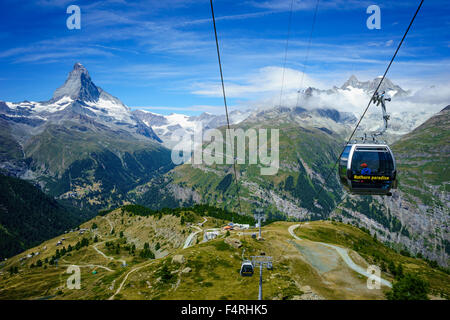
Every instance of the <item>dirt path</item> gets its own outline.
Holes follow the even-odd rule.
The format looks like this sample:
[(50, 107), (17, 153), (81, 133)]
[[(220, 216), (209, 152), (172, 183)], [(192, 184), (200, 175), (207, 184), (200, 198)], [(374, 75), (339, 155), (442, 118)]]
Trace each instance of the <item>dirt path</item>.
[[(358, 273), (366, 277), (370, 277), (371, 276), (376, 279), (382, 284), (392, 289), (392, 284), (388, 281), (379, 277), (370, 274), (362, 267), (354, 263), (354, 262), (350, 257), (348, 253), (348, 249), (344, 248), (331, 244), (321, 242), (307, 241), (310, 242), (317, 248), (314, 251), (314, 247), (305, 250), (305, 246), (301, 248), (302, 252), (312, 263), (318, 269), (326, 272), (330, 268), (320, 268), (324, 264), (317, 263), (321, 258), (321, 252), (328, 258), (330, 258), (330, 252), (325, 250), (316, 250), (319, 249), (317, 245), (335, 250), (339, 255), (348, 267)], [(294, 230), (300, 226), (300, 224), (289, 226), (288, 230), (291, 236), (295, 239), (299, 241), (304, 241), (295, 234)], [(300, 244), (296, 244), (297, 247)]]
[(111, 234), (114, 228), (114, 225), (113, 224), (107, 217), (102, 217), (105, 219), (106, 219), (110, 226), (110, 232)]
[(127, 273), (116, 291), (108, 300), (113, 300), (116, 295), (119, 294), (130, 274), (143, 268), (155, 262), (155, 260), (152, 261), (144, 265), (137, 267), (134, 268)]
[(106, 240), (102, 242), (100, 242), (92, 246), (96, 252), (103, 256), (105, 258), (110, 260), (114, 260), (122, 262), (122, 265), (126, 265), (126, 261), (122, 259), (115, 259), (114, 257), (108, 256), (96, 247), (99, 245), (105, 243), (105, 242), (115, 240), (119, 238), (115, 238), (113, 239)]
[(187, 238), (183, 247), (183, 249), (185, 249), (192, 245), (191, 244), (195, 236), (199, 233), (203, 231), (203, 230), (196, 226), (193, 226), (193, 227), (198, 229), (198, 231), (191, 233)]
[(205, 217), (204, 216), (204, 221), (200, 223), (199, 222), (199, 226), (203, 226), (204, 223), (207, 222), (207, 218)]
[[(199, 233), (203, 231), (202, 229), (197, 226), (193, 225), (193, 227), (197, 229), (199, 231), (194, 232), (189, 235), (185, 241), (183, 248), (184, 249), (185, 249), (192, 245), (191, 244), (195, 236)], [(204, 216), (204, 221), (200, 223), (198, 223), (199, 226), (203, 226), (203, 225), (207, 220), (206, 216), (205, 218)]]
[(291, 225), (288, 229), (288, 230), (291, 235), (292, 236), (297, 240), (303, 240), (297, 236), (294, 232), (295, 229), (301, 225), (297, 224), (295, 225)]
[[(120, 292), (127, 280), (130, 274), (139, 270), (155, 262), (155, 260), (152, 261), (144, 265), (134, 268), (127, 273), (116, 291), (108, 300), (113, 300), (116, 295), (120, 293)], [(202, 229), (197, 226), (192, 226), (198, 230), (198, 231), (191, 233), (186, 240), (183, 249), (189, 247), (194, 237), (199, 233), (203, 231)], [(207, 221), (207, 218), (204, 218), (204, 221), (198, 224), (201, 226)], [(96, 250), (100, 253), (106, 257), (105, 255), (101, 253), (97, 248)]]
[(64, 264), (59, 266), (68, 267), (74, 265), (74, 266), (83, 267), (100, 268), (104, 269), (110, 272), (114, 272), (115, 271), (107, 267), (99, 265), (89, 264)]

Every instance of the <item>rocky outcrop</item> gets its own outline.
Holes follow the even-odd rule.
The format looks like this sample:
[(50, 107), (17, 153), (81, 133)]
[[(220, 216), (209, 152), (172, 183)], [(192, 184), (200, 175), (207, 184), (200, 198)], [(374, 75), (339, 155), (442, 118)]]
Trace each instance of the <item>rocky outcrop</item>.
[(174, 255), (172, 259), (172, 263), (178, 264), (182, 264), (185, 263), (186, 260), (184, 256), (182, 255)]

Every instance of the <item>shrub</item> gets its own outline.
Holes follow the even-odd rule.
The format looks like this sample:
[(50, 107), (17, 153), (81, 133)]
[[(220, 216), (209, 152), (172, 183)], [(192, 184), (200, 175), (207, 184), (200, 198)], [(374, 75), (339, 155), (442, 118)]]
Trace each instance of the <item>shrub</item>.
[(173, 279), (174, 275), (172, 274), (171, 273), (168, 268), (167, 265), (163, 265), (163, 266), (157, 273), (157, 275), (161, 278), (161, 282), (166, 283), (170, 282)]
[(393, 288), (386, 294), (387, 300), (428, 300), (429, 284), (424, 280), (413, 274), (406, 274), (393, 284)]

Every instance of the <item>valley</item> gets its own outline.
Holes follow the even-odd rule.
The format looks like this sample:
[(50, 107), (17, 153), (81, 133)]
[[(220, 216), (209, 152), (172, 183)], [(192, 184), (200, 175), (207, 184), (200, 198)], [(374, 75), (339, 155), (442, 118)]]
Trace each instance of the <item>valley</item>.
[[(0, 302), (2, 311), (61, 316), (68, 312), (103, 318), (129, 315), (131, 310), (156, 318), (271, 319), (303, 317), (309, 313), (323, 317), (375, 314), (372, 310), (403, 319), (430, 304), (430, 311), (449, 304), (450, 290), (450, 73), (448, 16), (450, 1), (323, 1), (317, 0), (211, 1), (47, 0), (21, 1), (1, 1), (0, 64)], [(131, 309), (122, 305), (133, 300)]]
[[(448, 129), (449, 109), (445, 108), (412, 132), (392, 144), (399, 168), (399, 189), (391, 197), (346, 195), (333, 173), (325, 183), (325, 178), (338, 155), (348, 131), (347, 120), (336, 121), (329, 118), (333, 113), (323, 113), (323, 118), (314, 117), (328, 127), (332, 134), (325, 132), (311, 121), (312, 113), (305, 110), (273, 110), (253, 120), (249, 119), (233, 127), (245, 130), (252, 128), (280, 128), (280, 168), (274, 176), (260, 176), (260, 165), (237, 165), (237, 172), (240, 180), (241, 206), (243, 212), (253, 212), (257, 208), (264, 208), (268, 219), (281, 219), (314, 220), (332, 217), (345, 222), (365, 227), (398, 250), (409, 250), (413, 255), (420, 254), (447, 267), (450, 252), (449, 241), (450, 196), (446, 186), (449, 179), (447, 165), (450, 152), (446, 149), (449, 144)], [(131, 193), (138, 203), (158, 209), (159, 200), (164, 199), (164, 205), (176, 206), (197, 203), (208, 203), (230, 210), (239, 211), (232, 165), (196, 165), (184, 164), (168, 172), (163, 180), (159, 179), (158, 188), (152, 187), (153, 181), (136, 188)], [(323, 185), (324, 189), (319, 199), (314, 199)]]
[[(275, 175), (261, 175), (261, 164), (249, 164), (249, 148), (245, 146), (245, 164), (236, 164), (239, 186), (235, 184), (233, 166), (229, 164), (174, 164), (172, 158), (173, 136), (189, 138), (198, 129), (219, 129), (225, 137), (225, 116), (204, 113), (198, 116), (173, 114), (165, 116), (129, 108), (118, 99), (95, 85), (85, 67), (77, 62), (65, 82), (47, 102), (0, 102), (0, 167), (2, 174), (1, 186), (6, 195), (1, 203), (0, 299), (255, 299), (257, 295), (257, 277), (243, 278), (238, 273), (243, 256), (266, 254), (274, 258), (274, 267), (264, 284), (264, 299), (385, 299), (392, 285), (399, 281), (397, 268), (422, 277), (431, 286), (427, 296), (432, 299), (448, 298), (449, 229), (448, 150), (449, 107), (433, 115), (417, 112), (404, 121), (398, 113), (393, 114), (395, 130), (388, 131), (387, 138), (392, 144), (399, 168), (399, 188), (391, 197), (347, 195), (334, 174), (328, 175), (357, 119), (358, 113), (340, 111), (321, 102), (336, 96), (367, 96), (377, 84), (377, 80), (362, 82), (352, 77), (340, 88), (325, 90), (310, 88), (303, 92), (303, 106), (264, 108), (231, 112), (231, 128), (244, 130), (279, 129), (279, 169)], [(263, 209), (266, 222), (263, 228), (263, 241), (257, 241), (250, 235), (257, 230), (221, 232), (217, 238), (203, 241), (206, 230), (220, 230), (231, 221), (254, 225), (252, 214), (258, 209)], [(367, 288), (367, 267), (373, 263), (382, 269), (383, 288), (374, 291)], [(77, 265), (81, 270), (82, 290), (67, 289), (67, 267)], [(410, 93), (388, 80), (383, 88), (399, 99), (408, 99)], [(30, 202), (24, 192), (36, 194)], [(32, 217), (27, 208), (35, 210), (37, 215)], [(374, 120), (377, 115), (375, 110), (368, 117)], [(43, 227), (46, 218), (52, 222)], [(30, 227), (30, 219), (37, 227)]]

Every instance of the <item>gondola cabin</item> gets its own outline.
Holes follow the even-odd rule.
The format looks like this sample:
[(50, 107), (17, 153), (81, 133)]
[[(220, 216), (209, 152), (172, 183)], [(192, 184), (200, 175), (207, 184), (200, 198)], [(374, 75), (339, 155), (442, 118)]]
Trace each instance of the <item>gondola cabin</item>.
[(345, 148), (340, 159), (339, 166), (339, 173), (340, 181), (344, 188), (352, 194), (363, 195), (392, 195), (390, 191), (393, 187), (395, 189), (397, 185), (396, 174), (396, 165), (394, 156), (389, 146), (382, 144), (348, 144)]
[(241, 276), (252, 276), (254, 272), (254, 270), (252, 262), (248, 260), (246, 260), (242, 263), (240, 272)]

